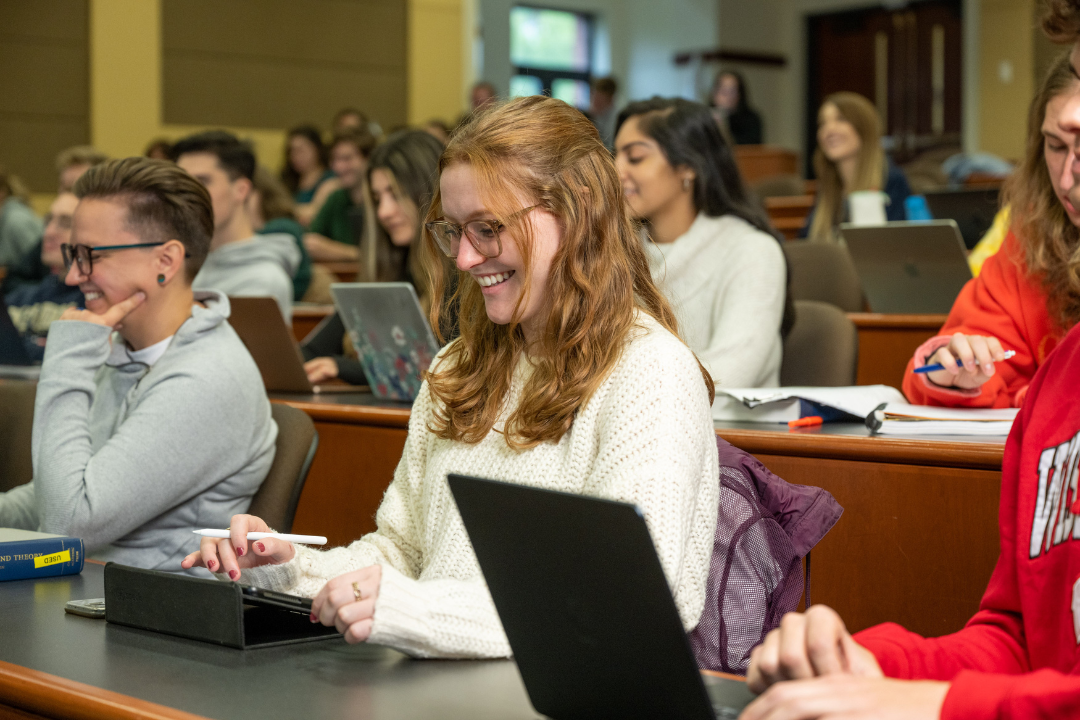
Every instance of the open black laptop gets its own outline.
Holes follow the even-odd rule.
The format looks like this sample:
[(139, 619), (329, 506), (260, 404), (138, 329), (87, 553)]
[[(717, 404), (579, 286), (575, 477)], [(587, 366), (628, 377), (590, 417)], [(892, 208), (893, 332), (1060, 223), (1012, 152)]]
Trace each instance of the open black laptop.
[(955, 221), (968, 251), (973, 248), (990, 228), (999, 209), (999, 188), (983, 189), (973, 189), (947, 190), (926, 193), (925, 197), (932, 217), (936, 219), (951, 219)]
[(753, 696), (742, 682), (700, 674), (641, 510), (635, 505), (451, 474), (448, 481), (512, 649), (531, 702), (538, 712), (558, 720), (585, 718), (682, 718), (696, 720), (736, 718)]

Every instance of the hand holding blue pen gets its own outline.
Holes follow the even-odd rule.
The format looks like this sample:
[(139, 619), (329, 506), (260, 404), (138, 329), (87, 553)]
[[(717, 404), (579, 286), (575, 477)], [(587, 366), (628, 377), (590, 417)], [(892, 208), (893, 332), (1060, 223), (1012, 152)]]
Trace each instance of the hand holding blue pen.
[[(935, 364), (926, 365), (912, 370), (916, 374), (923, 374), (942, 370), (946, 369), (944, 365), (940, 363), (933, 363)], [(1013, 350), (1009, 350), (1004, 352), (1003, 360), (1008, 360), (1015, 356), (1016, 352)], [(976, 359), (973, 363), (978, 367), (980, 363)]]

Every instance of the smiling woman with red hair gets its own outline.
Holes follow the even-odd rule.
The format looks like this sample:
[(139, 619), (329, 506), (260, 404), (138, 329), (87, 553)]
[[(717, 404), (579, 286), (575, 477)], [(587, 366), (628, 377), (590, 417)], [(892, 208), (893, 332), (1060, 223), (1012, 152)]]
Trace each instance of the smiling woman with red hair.
[(461, 334), (435, 360), (413, 408), (403, 457), (376, 517), (378, 530), (343, 548), (319, 552), (272, 539), (249, 545), (245, 533), (267, 527), (258, 517), (234, 517), (230, 540), (206, 540), (183, 566), (205, 565), (251, 583), (314, 598), (312, 619), (338, 627), (350, 642), (370, 640), (422, 657), (496, 657), (511, 653), (445, 479), (452, 472), (632, 502), (642, 508), (686, 630), (694, 629), (702, 612), (717, 514), (718, 460), (710, 411), (712, 380), (677, 334), (673, 313), (654, 283), (635, 227), (628, 218), (615, 165), (591, 123), (576, 109), (552, 98), (530, 97), (476, 115), (451, 140), (440, 161), (439, 189), (428, 212), (423, 247), (433, 284), (432, 327), (456, 304)]

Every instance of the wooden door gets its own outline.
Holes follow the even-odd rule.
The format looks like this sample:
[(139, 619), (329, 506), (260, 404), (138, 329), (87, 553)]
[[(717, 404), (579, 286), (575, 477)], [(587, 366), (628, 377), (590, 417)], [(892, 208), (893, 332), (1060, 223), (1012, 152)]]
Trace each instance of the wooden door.
[(816, 15), (808, 17), (807, 150), (808, 164), (816, 144), (817, 113), (824, 98), (833, 92), (848, 91), (860, 93), (877, 106), (887, 138), (885, 144), (900, 162), (927, 148), (959, 143), (962, 120), (962, 21), (960, 0), (925, 0), (894, 10), (877, 8)]

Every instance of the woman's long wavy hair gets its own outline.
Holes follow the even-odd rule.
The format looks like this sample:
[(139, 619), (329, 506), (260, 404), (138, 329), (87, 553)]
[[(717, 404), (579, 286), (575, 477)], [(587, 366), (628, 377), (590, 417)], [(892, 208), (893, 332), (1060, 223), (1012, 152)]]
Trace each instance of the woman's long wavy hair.
[[(469, 443), (479, 443), (494, 426), (504, 408), (515, 367), (525, 352), (534, 367), (502, 432), (509, 447), (522, 451), (545, 442), (558, 442), (570, 428), (575, 417), (617, 364), (641, 310), (677, 336), (677, 323), (672, 309), (653, 282), (637, 229), (626, 212), (620, 181), (611, 155), (588, 119), (566, 103), (545, 96), (521, 98), (472, 117), (452, 138), (439, 163), (440, 172), (459, 162), (471, 166), (487, 209), (505, 225), (504, 237), (518, 243), (523, 258), (525, 282), (510, 323), (498, 326), (488, 319), (480, 286), (462, 272), (451, 295), (447, 266), (431, 263), (434, 296), (443, 300), (432, 303), (431, 326), (440, 328), (440, 315), (456, 301), (461, 336), (446, 352), (445, 360), (426, 376), (434, 400), (442, 403), (429, 429), (439, 437)], [(532, 204), (558, 217), (563, 234), (549, 273), (543, 328), (538, 339), (527, 345), (519, 318), (533, 289), (529, 280), (534, 244), (528, 213), (518, 212)], [(441, 191), (436, 191), (426, 220), (442, 217)], [(700, 368), (710, 402), (715, 388), (707, 370)], [(423, 237), (430, 253), (439, 252), (429, 231)]]
[[(414, 204), (417, 210), (417, 221), (421, 223), (429, 207), (438, 182), (438, 163), (444, 147), (436, 138), (421, 130), (402, 130), (393, 134), (371, 153), (367, 171), (367, 187), (371, 188), (371, 175), (377, 169), (387, 173), (397, 196)], [(418, 227), (415, 239), (407, 246), (395, 246), (376, 219), (377, 205), (368, 197), (365, 210), (365, 229), (360, 248), (364, 280), (373, 282), (404, 281), (413, 283), (423, 306), (428, 308), (431, 298), (431, 290), (426, 267), (429, 259), (425, 258), (420, 236), (422, 228)]]
[(852, 125), (860, 138), (861, 146), (858, 153), (856, 177), (853, 188), (845, 188), (836, 163), (827, 158), (819, 145), (814, 152), (813, 163), (817, 181), (817, 201), (814, 219), (808, 235), (810, 240), (836, 240), (836, 226), (843, 221), (846, 196), (852, 192), (882, 189), (886, 166), (885, 156), (881, 146), (881, 121), (873, 104), (863, 96), (852, 92), (839, 92), (827, 96), (821, 106), (831, 103), (836, 106), (840, 115)]
[(1002, 195), (1002, 203), (1011, 207), (1012, 227), (1024, 251), (1024, 261), (1030, 273), (1039, 278), (1046, 294), (1051, 316), (1064, 331), (1080, 321), (1080, 230), (1070, 220), (1054, 190), (1046, 163), (1044, 138), (1042, 131), (1048, 103), (1061, 94), (1072, 91), (1076, 77), (1072, 73), (1067, 52), (1051, 66), (1029, 109), (1028, 134), (1024, 160), (1005, 183)]

